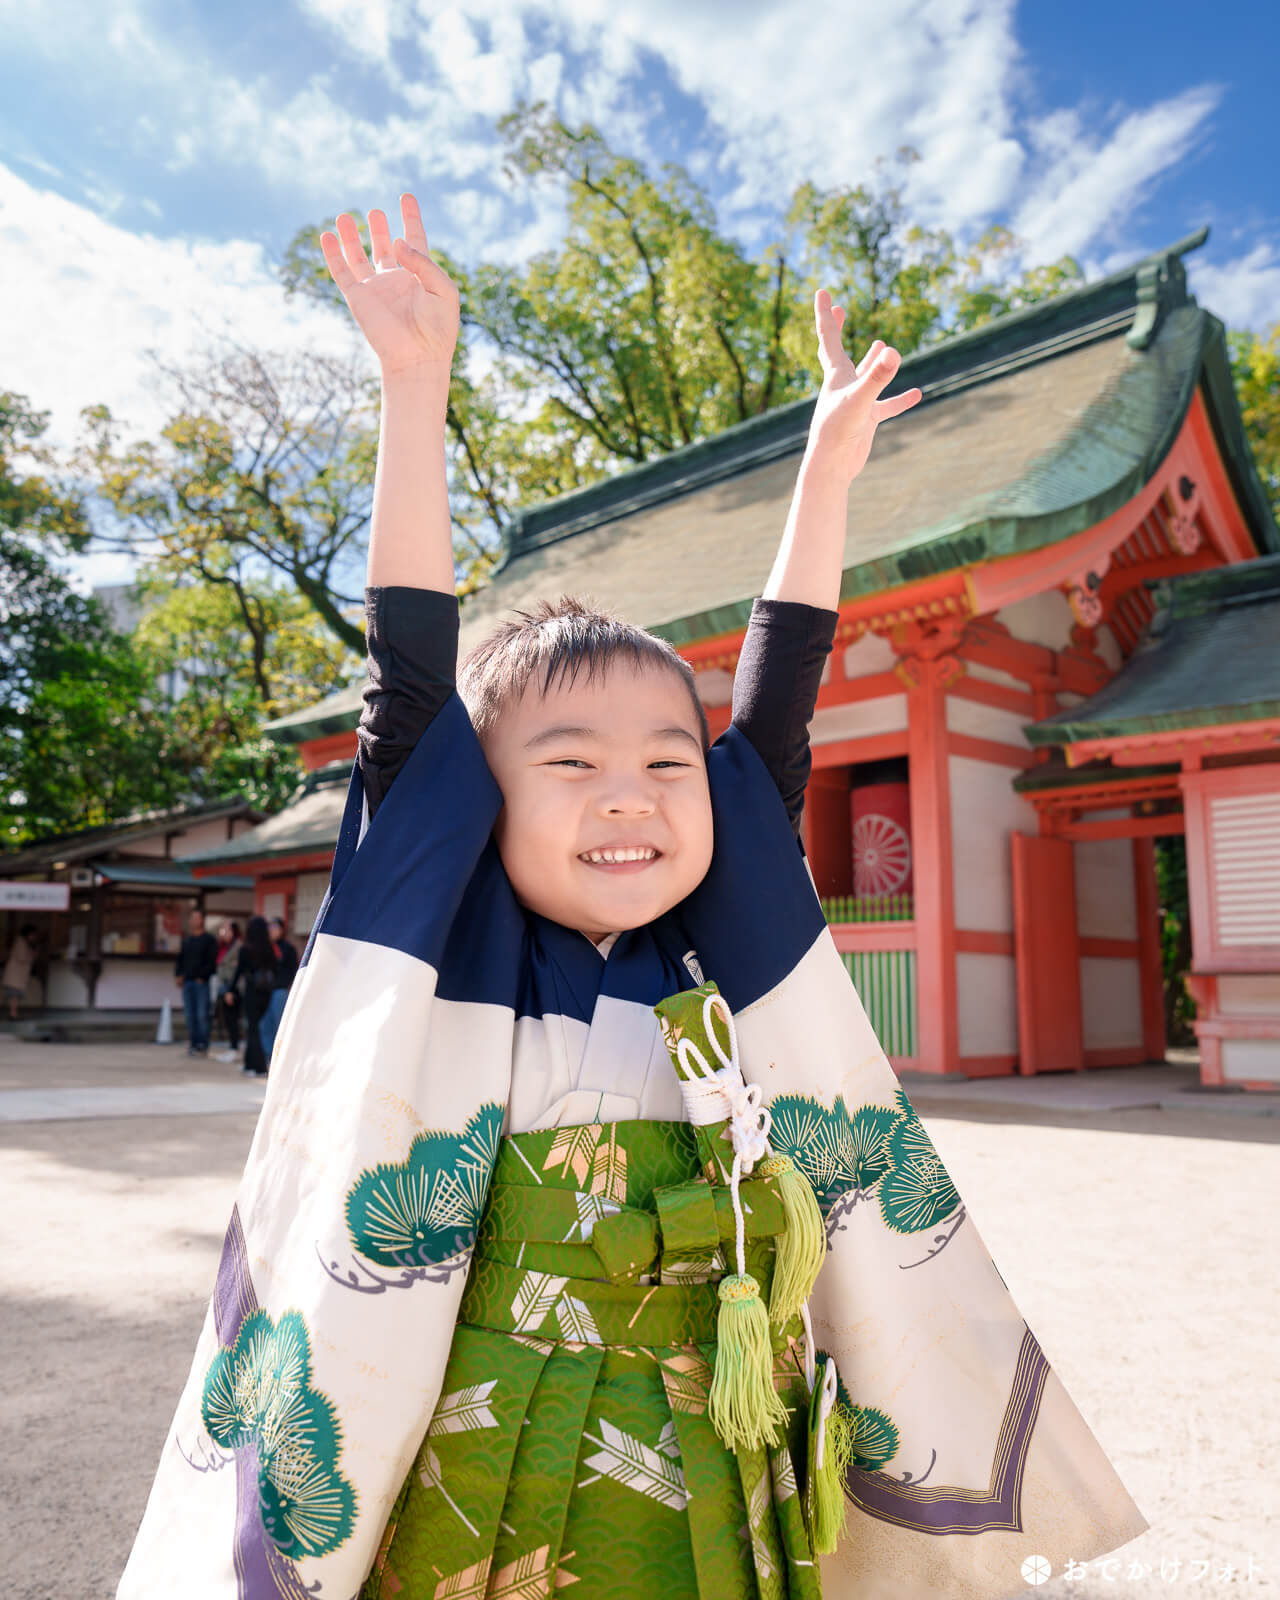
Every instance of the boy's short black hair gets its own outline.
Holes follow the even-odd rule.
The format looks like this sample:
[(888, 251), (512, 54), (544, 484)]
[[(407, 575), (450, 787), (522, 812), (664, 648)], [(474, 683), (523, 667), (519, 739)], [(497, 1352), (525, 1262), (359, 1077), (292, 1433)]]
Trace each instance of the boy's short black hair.
[(559, 678), (571, 684), (584, 667), (589, 678), (602, 677), (609, 665), (621, 658), (638, 668), (653, 667), (675, 672), (685, 684), (696, 714), (705, 756), (710, 744), (709, 728), (691, 667), (667, 641), (573, 595), (562, 594), (557, 601), (539, 600), (528, 610), (515, 610), (516, 620), (504, 620), (491, 634), (470, 650), (458, 665), (457, 689), (479, 736), (491, 730), (506, 706), (520, 698), (530, 681), (540, 674), (542, 694)]

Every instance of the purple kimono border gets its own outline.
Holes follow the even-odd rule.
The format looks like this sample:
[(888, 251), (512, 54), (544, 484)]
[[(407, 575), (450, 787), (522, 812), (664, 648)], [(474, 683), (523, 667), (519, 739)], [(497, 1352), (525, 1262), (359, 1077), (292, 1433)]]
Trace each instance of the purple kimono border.
[(1022, 1531), (1021, 1488), (1030, 1443), (1050, 1365), (1029, 1327), (1025, 1327), (1009, 1398), (997, 1437), (990, 1487), (984, 1492), (901, 1482), (884, 1473), (849, 1469), (846, 1480), (847, 1492), (860, 1508), (884, 1521), (932, 1535), (974, 1534), (992, 1531)]

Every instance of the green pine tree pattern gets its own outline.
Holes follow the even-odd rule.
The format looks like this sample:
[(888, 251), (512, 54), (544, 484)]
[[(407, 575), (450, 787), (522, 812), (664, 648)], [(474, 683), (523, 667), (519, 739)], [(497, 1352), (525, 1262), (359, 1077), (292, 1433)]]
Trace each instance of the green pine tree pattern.
[(953, 1214), (961, 1203), (959, 1196), (913, 1106), (899, 1086), (893, 1107), (865, 1105), (852, 1114), (839, 1094), (829, 1110), (813, 1096), (781, 1095), (772, 1102), (771, 1143), (790, 1157), (812, 1185), (829, 1230), (857, 1196), (875, 1194), (886, 1226), (901, 1234), (914, 1234)]
[(487, 1102), (470, 1118), (462, 1132), (424, 1130), (414, 1138), (404, 1162), (384, 1163), (363, 1171), (348, 1193), (344, 1212), (355, 1251), (367, 1259), (387, 1267), (435, 1266), (460, 1254), (473, 1245), (501, 1137), (504, 1110), (498, 1102)]
[(311, 1349), (305, 1322), (299, 1311), (283, 1312), (277, 1323), (261, 1308), (245, 1318), (233, 1345), (220, 1349), (207, 1371), (202, 1396), (202, 1418), (212, 1439), (227, 1451), (256, 1446), (259, 1498), (265, 1531), (284, 1555), (292, 1559), (328, 1555), (351, 1535), (356, 1501), (352, 1486), (338, 1469), (342, 1434), (333, 1404), (311, 1385)]

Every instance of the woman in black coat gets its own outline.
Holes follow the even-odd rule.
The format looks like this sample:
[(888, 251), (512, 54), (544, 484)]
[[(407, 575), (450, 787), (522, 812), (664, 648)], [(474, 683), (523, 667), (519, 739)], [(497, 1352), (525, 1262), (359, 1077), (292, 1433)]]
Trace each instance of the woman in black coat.
[(253, 916), (248, 921), (233, 980), (227, 992), (227, 999), (234, 993), (242, 998), (246, 1035), (245, 1057), (241, 1071), (260, 1076), (267, 1075), (268, 1068), (258, 1024), (267, 1009), (277, 979), (277, 959), (269, 937), (267, 921), (261, 916)]

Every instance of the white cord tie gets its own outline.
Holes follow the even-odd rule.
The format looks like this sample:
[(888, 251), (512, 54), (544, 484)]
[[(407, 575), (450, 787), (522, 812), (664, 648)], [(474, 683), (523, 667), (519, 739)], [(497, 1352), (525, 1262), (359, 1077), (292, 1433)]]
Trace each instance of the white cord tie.
[(808, 1390), (812, 1394), (816, 1381), (816, 1355), (811, 1317), (807, 1298), (800, 1306), (800, 1314), (805, 1334), (805, 1379)]
[(819, 1405), (819, 1415), (816, 1445), (816, 1467), (820, 1469), (823, 1465), (825, 1440), (826, 1422), (834, 1408), (838, 1393), (838, 1376), (834, 1358), (828, 1355), (824, 1370), (823, 1385)]
[[(744, 1082), (738, 1060), (737, 1036), (732, 1015), (721, 994), (706, 995), (703, 1012), (703, 1029), (722, 1066), (714, 1070), (696, 1044), (686, 1037), (677, 1041), (677, 1058), (682, 1068), (697, 1074), (680, 1079), (688, 1121), (698, 1127), (725, 1120), (734, 1151), (730, 1184), (736, 1227), (737, 1274), (745, 1274), (745, 1226), (739, 1195), (740, 1175), (752, 1171), (756, 1162), (771, 1152), (768, 1139), (772, 1113), (764, 1106), (761, 1086)], [(729, 1031), (730, 1051), (726, 1056), (715, 1033), (711, 1014), (719, 1008)]]

